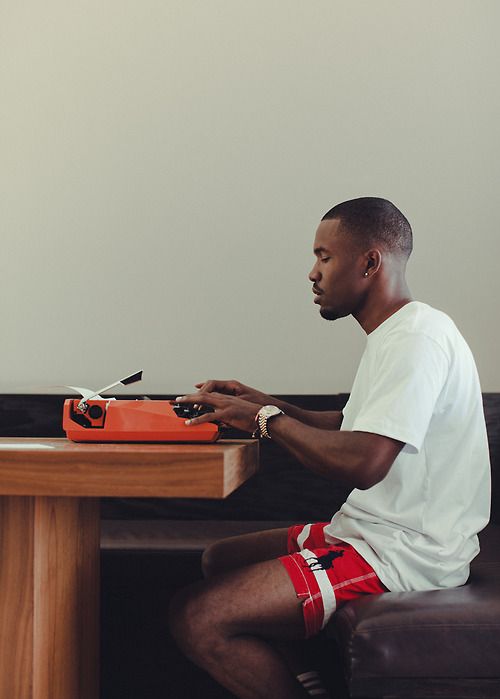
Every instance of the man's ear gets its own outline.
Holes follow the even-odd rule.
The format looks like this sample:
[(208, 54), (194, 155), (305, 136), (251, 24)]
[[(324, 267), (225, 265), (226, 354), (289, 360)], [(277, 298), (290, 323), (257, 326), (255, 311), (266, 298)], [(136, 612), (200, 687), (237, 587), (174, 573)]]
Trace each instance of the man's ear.
[(365, 269), (364, 276), (368, 277), (373, 275), (377, 273), (380, 268), (382, 261), (382, 254), (380, 250), (376, 249), (371, 249), (365, 253)]

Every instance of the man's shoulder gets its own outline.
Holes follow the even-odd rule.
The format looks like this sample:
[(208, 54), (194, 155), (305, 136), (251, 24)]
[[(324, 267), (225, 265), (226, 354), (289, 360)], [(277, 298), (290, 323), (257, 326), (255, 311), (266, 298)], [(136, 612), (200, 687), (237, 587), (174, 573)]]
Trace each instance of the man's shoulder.
[(451, 343), (464, 340), (456, 325), (449, 315), (423, 302), (414, 301), (403, 307), (404, 311), (385, 335), (385, 341), (393, 341), (398, 337), (402, 338), (407, 337), (409, 341), (419, 338), (425, 338), (440, 345), (442, 348), (449, 347)]

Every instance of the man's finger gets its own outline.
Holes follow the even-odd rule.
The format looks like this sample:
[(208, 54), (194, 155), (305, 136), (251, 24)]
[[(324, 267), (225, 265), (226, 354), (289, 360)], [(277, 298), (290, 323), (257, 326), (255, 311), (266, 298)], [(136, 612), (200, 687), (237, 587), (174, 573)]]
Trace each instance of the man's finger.
[(220, 403), (220, 398), (228, 398), (221, 395), (222, 394), (205, 392), (200, 391), (199, 393), (182, 396), (178, 396), (175, 400), (175, 402), (182, 403), (188, 403), (215, 406)]
[(201, 383), (195, 384), (195, 387), (199, 389), (200, 392), (212, 392), (217, 390), (217, 387), (213, 381), (207, 381)]
[(204, 392), (217, 392), (232, 395), (236, 395), (236, 391), (231, 385), (232, 382), (227, 380), (206, 380), (208, 381), (196, 383), (195, 387)]
[(184, 423), (185, 425), (190, 427), (210, 422), (215, 422), (215, 415), (214, 411), (209, 413), (206, 413), (198, 417), (185, 420)]

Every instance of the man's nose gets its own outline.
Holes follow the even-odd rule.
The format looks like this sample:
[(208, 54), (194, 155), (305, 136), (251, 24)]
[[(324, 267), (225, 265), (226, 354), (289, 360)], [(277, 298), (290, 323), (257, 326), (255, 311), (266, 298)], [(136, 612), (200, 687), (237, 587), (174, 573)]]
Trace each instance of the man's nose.
[(320, 275), (317, 268), (317, 264), (315, 264), (309, 274), (308, 277), (311, 282), (314, 282), (320, 279)]

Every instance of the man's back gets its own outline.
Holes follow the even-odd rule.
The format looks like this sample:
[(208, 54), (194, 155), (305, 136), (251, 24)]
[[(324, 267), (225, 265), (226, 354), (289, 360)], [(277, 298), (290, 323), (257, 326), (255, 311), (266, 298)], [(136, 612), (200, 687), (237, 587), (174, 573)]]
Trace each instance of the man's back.
[(488, 448), (479, 381), (473, 357), (464, 339), (448, 316), (418, 301), (407, 304), (369, 334), (367, 344), (344, 415), (342, 429), (380, 434), (406, 443), (386, 477), (367, 491), (355, 489), (325, 531), (326, 538), (345, 540), (352, 544), (372, 566), (386, 586), (392, 590), (432, 589), (463, 584), (468, 576), (470, 560), (478, 553), (477, 534), (489, 519), (490, 472)]

